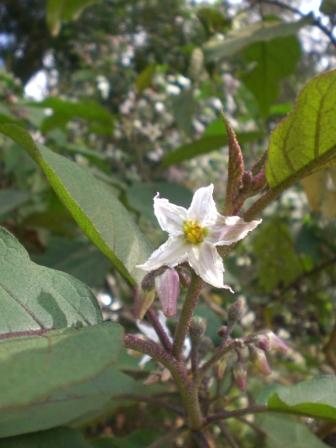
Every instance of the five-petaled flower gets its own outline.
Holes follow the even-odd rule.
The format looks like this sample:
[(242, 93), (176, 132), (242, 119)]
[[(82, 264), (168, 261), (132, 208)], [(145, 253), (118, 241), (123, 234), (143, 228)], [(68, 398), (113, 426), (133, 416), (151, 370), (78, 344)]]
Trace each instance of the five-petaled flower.
[(224, 288), (232, 290), (229, 286), (224, 284), (224, 270), (223, 261), (217, 251), (216, 246), (230, 245), (242, 239), (262, 221), (260, 220), (246, 222), (238, 216), (231, 216), (225, 217), (218, 213), (213, 197), (213, 185), (206, 187), (199, 188), (194, 194), (191, 204), (188, 209), (172, 204), (166, 199), (160, 198), (158, 193), (154, 198), (154, 212), (161, 228), (169, 234), (168, 240), (152, 253), (149, 259), (138, 267), (146, 271), (152, 271), (164, 266), (174, 267), (187, 261), (197, 275), (201, 277), (205, 282), (218, 288)]

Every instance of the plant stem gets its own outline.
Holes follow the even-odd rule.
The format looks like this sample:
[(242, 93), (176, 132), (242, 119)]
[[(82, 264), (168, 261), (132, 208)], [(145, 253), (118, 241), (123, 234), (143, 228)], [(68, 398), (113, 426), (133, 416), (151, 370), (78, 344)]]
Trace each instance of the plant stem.
[(207, 424), (215, 422), (219, 420), (231, 418), (236, 418), (249, 414), (254, 414), (258, 413), (269, 412), (269, 410), (266, 406), (258, 405), (254, 405), (256, 406), (251, 406), (246, 408), (234, 410), (232, 411), (223, 411), (209, 416), (206, 420)]
[(198, 395), (198, 390), (197, 385), (192, 382), (189, 378), (188, 373), (184, 365), (181, 361), (175, 359), (171, 354), (166, 352), (162, 347), (153, 341), (143, 340), (133, 335), (124, 335), (124, 343), (126, 347), (148, 355), (165, 366), (170, 372), (179, 391), (188, 419), (188, 425), (191, 430), (196, 431), (200, 430), (202, 428), (204, 421), (201, 410)]
[(172, 344), (167, 334), (161, 324), (159, 320), (155, 311), (151, 308), (146, 313), (148, 319), (152, 325), (162, 344), (166, 351), (171, 352), (172, 350)]
[(180, 318), (177, 325), (174, 338), (173, 350), (173, 354), (177, 359), (181, 358), (184, 342), (188, 332), (194, 310), (198, 302), (199, 297), (203, 282), (197, 275), (193, 273), (190, 285), (185, 299), (181, 313)]

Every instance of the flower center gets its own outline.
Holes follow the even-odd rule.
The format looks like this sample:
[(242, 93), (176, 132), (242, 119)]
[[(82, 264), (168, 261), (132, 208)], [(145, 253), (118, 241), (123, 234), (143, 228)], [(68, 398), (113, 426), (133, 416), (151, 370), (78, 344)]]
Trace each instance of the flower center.
[(201, 226), (198, 221), (195, 221), (191, 220), (189, 221), (185, 221), (183, 225), (183, 227), (184, 235), (187, 241), (192, 244), (197, 244), (202, 243), (204, 239), (208, 232), (206, 228), (202, 227)]

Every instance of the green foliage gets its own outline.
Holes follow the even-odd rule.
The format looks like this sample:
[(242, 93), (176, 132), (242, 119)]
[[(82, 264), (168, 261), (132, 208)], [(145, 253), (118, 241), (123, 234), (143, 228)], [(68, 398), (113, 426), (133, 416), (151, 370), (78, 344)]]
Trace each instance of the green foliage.
[[(113, 438), (103, 438), (96, 440), (93, 444), (93, 448), (148, 448), (150, 444), (154, 442), (158, 438), (160, 434), (158, 431), (154, 431), (149, 429), (142, 429), (133, 432), (127, 436), (123, 437)], [(160, 445), (161, 448), (165, 448), (167, 445)]]
[(281, 386), (276, 388), (275, 392), (271, 393), (267, 400), (267, 405), (270, 410), (306, 415), (315, 418), (322, 418), (330, 420), (336, 420), (336, 377), (331, 375), (316, 378), (290, 386)]
[(1, 217), (12, 211), (16, 209), (27, 202), (32, 196), (27, 192), (10, 189), (2, 189), (0, 192), (0, 215)]
[(89, 289), (79, 281), (64, 273), (40, 266), (30, 261), (28, 253), (12, 235), (4, 229), (0, 228), (1, 261), (0, 278), (1, 287), (0, 300), (2, 311), (0, 318), (0, 335), (35, 330), (40, 330), (61, 328), (78, 324), (85, 325), (95, 324), (101, 322), (101, 314), (95, 298)]
[(336, 137), (333, 131), (336, 120), (336, 71), (331, 71), (315, 77), (315, 78), (308, 82), (297, 98), (294, 110), (273, 130), (270, 138), (266, 171), (267, 181), (272, 188), (283, 189), (297, 179), (328, 165), (336, 155)]
[(0, 409), (0, 437), (6, 437), (22, 433), (42, 430), (99, 414), (114, 396), (130, 390), (133, 381), (116, 370), (122, 341), (122, 329), (119, 325), (106, 323), (98, 325), (79, 328), (72, 328), (50, 331), (43, 336), (19, 337), (0, 341), (0, 379), (1, 404)]
[(246, 48), (243, 53), (243, 57), (245, 64), (253, 66), (251, 70), (247, 70), (242, 76), (242, 79), (245, 84), (254, 95), (261, 111), (262, 115), (266, 117), (269, 113), (270, 107), (278, 99), (280, 82), (294, 72), (300, 59), (301, 53), (299, 41), (295, 36), (288, 36), (263, 42), (256, 43)]
[(332, 16), (336, 14), (336, 1), (334, 0), (322, 0), (320, 8), (320, 11), (324, 13), (325, 14)]
[(51, 430), (20, 436), (9, 438), (0, 439), (0, 448), (76, 448), (92, 448), (92, 445), (87, 442), (80, 432), (70, 428), (56, 428)]
[(227, 34), (224, 40), (220, 40), (214, 39), (206, 44), (205, 48), (207, 59), (210, 61), (214, 61), (230, 57), (253, 43), (270, 41), (276, 38), (290, 35), (296, 33), (304, 26), (311, 22), (311, 17), (307, 17), (296, 22), (288, 23), (272, 20), (260, 22), (244, 27), (244, 29), (233, 32)]
[(285, 447), (296, 448), (327, 448), (327, 446), (318, 439), (304, 424), (294, 419), (278, 415), (264, 415), (257, 418), (258, 425), (266, 433), (266, 448), (281, 448)]
[(45, 266), (66, 272), (84, 282), (91, 287), (101, 287), (104, 283), (107, 274), (109, 270), (109, 262), (93, 245), (85, 241), (77, 239), (70, 239), (58, 236), (53, 236), (48, 242), (47, 250), (41, 255), (35, 257), (35, 261)]
[(61, 26), (62, 21), (70, 21), (78, 19), (84, 9), (91, 5), (99, 2), (101, 0), (48, 0), (47, 5), (47, 23), (51, 34), (55, 36), (59, 33)]
[(0, 125), (0, 131), (10, 137), (24, 148), (40, 166), (57, 194), (84, 232), (111, 261), (123, 276), (131, 283), (135, 283), (135, 279), (141, 279), (142, 272), (135, 267), (149, 255), (149, 247), (145, 239), (127, 211), (118, 200), (108, 186), (94, 177), (87, 168), (81, 166), (51, 151), (44, 146), (35, 144), (31, 137), (25, 130), (10, 124)]
[(275, 287), (280, 285), (287, 286), (303, 272), (304, 265), (295, 250), (294, 243), (285, 223), (278, 219), (273, 219), (272, 221), (263, 224), (253, 241), (253, 248), (257, 263), (257, 274), (261, 288), (266, 292), (271, 292)]
[(64, 128), (69, 121), (80, 118), (79, 119), (87, 120), (90, 125), (90, 129), (102, 135), (112, 135), (114, 119), (110, 112), (100, 104), (92, 100), (70, 101), (65, 100), (55, 97), (51, 97), (38, 103), (31, 103), (31, 107), (38, 107), (52, 109), (52, 115), (48, 116), (42, 121), (41, 128), (43, 132), (47, 133), (57, 128)]

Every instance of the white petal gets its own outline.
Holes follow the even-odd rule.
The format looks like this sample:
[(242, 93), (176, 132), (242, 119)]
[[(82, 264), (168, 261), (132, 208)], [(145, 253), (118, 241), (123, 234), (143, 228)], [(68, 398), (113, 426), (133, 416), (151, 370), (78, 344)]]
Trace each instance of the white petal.
[(170, 234), (175, 235), (182, 234), (183, 230), (183, 223), (187, 218), (187, 210), (184, 208), (171, 203), (166, 199), (159, 197), (158, 193), (154, 198), (154, 213), (162, 229)]
[(192, 246), (189, 251), (188, 256), (188, 261), (191, 266), (196, 273), (207, 283), (217, 288), (223, 288), (228, 289), (233, 292), (229, 286), (224, 284), (223, 280), (224, 268), (223, 261), (217, 252), (216, 248), (210, 244), (204, 243), (197, 246)]
[(152, 271), (157, 269), (163, 266), (173, 267), (187, 260), (187, 253), (188, 247), (184, 240), (182, 236), (180, 237), (171, 237), (163, 244), (159, 248), (155, 250), (147, 261), (143, 264), (136, 266), (146, 271)]
[(205, 226), (210, 225), (215, 223), (218, 215), (215, 202), (213, 198), (213, 191), (214, 187), (212, 183), (208, 187), (204, 187), (200, 188), (195, 192), (190, 206), (188, 210), (188, 219), (192, 220), (196, 220)]
[(219, 214), (215, 225), (209, 228), (209, 233), (206, 238), (206, 241), (213, 244), (217, 245), (229, 245), (246, 237), (249, 232), (253, 230), (260, 224), (262, 220), (257, 220), (246, 222), (238, 216), (225, 217)]
[(144, 323), (139, 320), (137, 320), (136, 323), (137, 326), (140, 331), (149, 339), (155, 342), (159, 342), (159, 339), (155, 331), (152, 326), (149, 325)]

